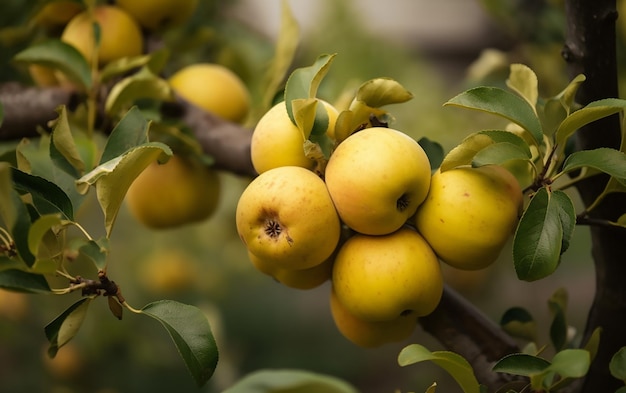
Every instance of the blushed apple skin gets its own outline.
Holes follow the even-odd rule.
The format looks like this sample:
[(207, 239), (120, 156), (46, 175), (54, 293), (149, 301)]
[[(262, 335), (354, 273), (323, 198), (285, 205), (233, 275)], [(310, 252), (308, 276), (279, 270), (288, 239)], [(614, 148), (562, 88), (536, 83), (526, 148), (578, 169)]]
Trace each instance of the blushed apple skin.
[(322, 179), (310, 170), (294, 166), (286, 166), (272, 169), (257, 176), (245, 189), (239, 199), (236, 211), (236, 223), (238, 234), (249, 252), (277, 268), (292, 269), (304, 269), (313, 267), (325, 261), (333, 253), (340, 239), (341, 227), (340, 221), (329, 194)]
[(415, 216), (415, 224), (417, 229), (428, 242), (442, 261), (456, 268), (468, 270), (478, 270), (491, 265), (498, 257), (506, 243), (514, 232), (523, 203), (523, 196), (518, 182), (512, 174), (500, 166), (489, 165), (476, 168), (460, 167), (443, 172), (438, 171), (433, 175), (429, 193), (425, 201), (419, 208)]
[(394, 320), (401, 316), (425, 316), (432, 312), (439, 303), (443, 290), (443, 278), (437, 257), (426, 241), (414, 229), (403, 228), (391, 234), (378, 236), (355, 234), (342, 245), (337, 254), (333, 270), (333, 287), (338, 299), (353, 316), (368, 321), (387, 321)]
[(372, 127), (356, 132), (339, 144), (330, 157), (325, 172), (325, 180), (338, 212), (343, 222), (357, 232), (370, 235), (380, 235), (392, 233), (406, 223), (426, 197), (430, 185), (431, 167), (427, 155), (419, 144), (413, 139), (400, 131), (382, 127)]

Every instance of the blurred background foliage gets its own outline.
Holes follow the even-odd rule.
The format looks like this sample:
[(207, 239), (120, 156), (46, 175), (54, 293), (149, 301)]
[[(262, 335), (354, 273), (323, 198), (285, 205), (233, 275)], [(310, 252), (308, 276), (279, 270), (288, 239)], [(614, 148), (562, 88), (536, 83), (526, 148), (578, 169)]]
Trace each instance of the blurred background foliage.
[[(164, 297), (196, 305), (205, 311), (213, 327), (220, 351), (220, 362), (214, 378), (200, 391), (219, 392), (249, 372), (264, 368), (300, 368), (330, 374), (346, 379), (365, 392), (424, 391), (434, 380), (445, 393), (459, 391), (455, 384), (436, 367), (427, 364), (401, 369), (395, 361), (401, 347), (416, 341), (434, 350), (442, 347), (418, 329), (409, 341), (373, 350), (359, 349), (340, 336), (331, 319), (328, 307), (329, 284), (310, 291), (289, 290), (254, 270), (235, 231), (234, 214), (237, 199), (250, 179), (220, 172), (224, 185), (218, 212), (207, 222), (174, 230), (152, 231), (141, 227), (123, 208), (112, 237), (108, 275), (122, 287), (126, 298), (135, 308)], [(395, 78), (415, 95), (412, 101), (389, 109), (397, 120), (391, 125), (417, 138), (425, 136), (442, 144), (446, 152), (472, 131), (502, 126), (494, 117), (441, 106), (445, 101), (465, 89), (480, 84), (503, 85), (511, 62), (525, 62), (537, 72), (543, 96), (556, 94), (569, 79), (560, 56), (564, 28), (563, 3), (557, 0), (490, 0), (390, 1), (332, 1), (309, 2), (294, 0), (289, 2), (303, 30), (295, 67), (309, 65), (320, 53), (338, 53), (318, 96), (336, 103), (367, 79), (383, 76)], [(113, 317), (102, 300), (92, 308), (78, 336), (52, 362), (45, 358), (46, 342), (42, 327), (78, 298), (78, 294), (45, 297), (0, 292), (0, 392), (189, 392), (198, 391), (165, 332), (151, 320), (126, 313), (122, 322)], [(280, 10), (280, 0), (202, 1), (189, 24), (166, 33), (156, 45), (167, 45), (172, 51), (166, 74), (192, 62), (209, 61), (228, 65), (244, 79), (256, 101), (260, 100), (263, 72), (271, 58)], [(534, 283), (517, 282), (508, 249), (502, 254), (501, 261), (485, 271), (463, 273), (445, 268), (446, 280), (497, 321), (510, 306), (523, 306), (533, 313), (546, 337), (550, 315), (546, 301), (556, 288), (564, 287), (570, 293), (570, 324), (581, 331), (594, 287), (587, 229), (577, 228), (571, 250), (563, 256), (562, 267), (550, 278)], [(0, 16), (0, 76), (3, 82), (18, 80), (30, 84), (27, 73), (10, 62), (13, 54), (41, 37), (41, 33), (26, 28), (37, 2), (3, 0)], [(95, 236), (102, 233), (102, 218), (93, 194), (82, 208), (77, 219)], [(619, 24), (620, 60), (626, 30)]]

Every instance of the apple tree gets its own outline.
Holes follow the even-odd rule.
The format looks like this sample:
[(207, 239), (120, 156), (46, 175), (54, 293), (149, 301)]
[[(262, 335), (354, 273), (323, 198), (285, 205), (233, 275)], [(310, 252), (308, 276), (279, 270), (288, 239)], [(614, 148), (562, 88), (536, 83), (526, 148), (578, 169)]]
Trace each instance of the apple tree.
[[(226, 119), (187, 98), (164, 77), (190, 60), (184, 46), (190, 36), (201, 41), (204, 30), (185, 30), (184, 22), (193, 16), (181, 7), (181, 19), (155, 18), (141, 24), (144, 51), (104, 60), (104, 52), (109, 26), (97, 16), (105, 2), (52, 0), (20, 9), (29, 24), (2, 30), (12, 60), (0, 89), (0, 139), (5, 142), (0, 146), (0, 285), (1, 289), (40, 295), (81, 295), (43, 327), (52, 358), (79, 333), (94, 303), (104, 299), (113, 316), (121, 320), (128, 314), (148, 317), (164, 327), (198, 387), (205, 385), (219, 365), (219, 347), (205, 314), (199, 308), (177, 300), (157, 300), (138, 307), (109, 273), (115, 263), (110, 240), (129, 187), (155, 162), (164, 167), (180, 156), (190, 156), (211, 170), (222, 171), (251, 180), (262, 176), (253, 161), (251, 131), (271, 108), (284, 101), (286, 124), (303, 134), (303, 154), (312, 161), (311, 169), (322, 178), (337, 146), (365, 128), (393, 127), (394, 116), (387, 105), (405, 103), (414, 97), (401, 83), (384, 75), (361, 82), (337, 103), (336, 119), (327, 111), (317, 93), (340, 54), (319, 54), (312, 62), (297, 57), (298, 25), (284, 1), (279, 35), (263, 78), (257, 78), (250, 111), (245, 121)], [(532, 313), (514, 306), (505, 312), (499, 324), (450, 287), (436, 288), (436, 307), (410, 321), (409, 334), (418, 324), (446, 349), (433, 351), (416, 342), (402, 348), (395, 363), (419, 373), (419, 362), (429, 361), (447, 371), (465, 392), (576, 391), (626, 391), (626, 335), (626, 295), (623, 289), (626, 213), (626, 163), (623, 115), (626, 101), (619, 98), (615, 0), (565, 0), (562, 10), (565, 31), (562, 47), (562, 65), (569, 73), (555, 95), (542, 96), (542, 73), (533, 71), (534, 64), (512, 61), (499, 85), (476, 85), (441, 102), (451, 114), (466, 110), (491, 115), (493, 127), (475, 130), (446, 152), (437, 141), (425, 137), (418, 140), (433, 173), (489, 166), (504, 167), (517, 177), (524, 198), (511, 240), (513, 266), (519, 281), (537, 281), (554, 274), (568, 249), (576, 226), (589, 225), (597, 288), (583, 334), (571, 336), (567, 322), (567, 296), (558, 290), (548, 302), (553, 316), (549, 330), (549, 345), (539, 342)], [(228, 392), (321, 391), (356, 392), (348, 381), (303, 370), (261, 370), (235, 382)], [(64, 25), (81, 13), (87, 20), (88, 54), (62, 38)], [(230, 38), (209, 49), (224, 55), (238, 33), (226, 28), (212, 32)], [(483, 2), (506, 21), (516, 9), (508, 2)], [(100, 222), (96, 229), (81, 219), (84, 209), (97, 210)], [(336, 242), (346, 241), (354, 232), (336, 230)], [(35, 76), (37, 67), (51, 78), (50, 84)], [(579, 194), (584, 206), (575, 206), (570, 193)], [(285, 235), (273, 220), (271, 232)], [(398, 208), (405, 208), (410, 202), (398, 199)], [(327, 259), (334, 249), (329, 249), (317, 263)], [(51, 14), (44, 12), (48, 6), (59, 7)], [(16, 71), (30, 70), (28, 79)], [(290, 247), (295, 240), (286, 234)]]

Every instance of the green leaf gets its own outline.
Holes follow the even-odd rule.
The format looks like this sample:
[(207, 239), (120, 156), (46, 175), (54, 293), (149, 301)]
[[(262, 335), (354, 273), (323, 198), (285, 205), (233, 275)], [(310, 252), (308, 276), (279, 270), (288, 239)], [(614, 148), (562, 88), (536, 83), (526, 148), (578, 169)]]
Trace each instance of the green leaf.
[(33, 255), (37, 255), (41, 243), (45, 236), (53, 227), (61, 225), (62, 222), (60, 214), (46, 214), (48, 215), (43, 215), (33, 222), (28, 232), (28, 246), (30, 251)]
[(523, 376), (529, 376), (541, 373), (552, 363), (540, 357), (522, 353), (515, 353), (506, 356), (501, 359), (493, 366), (492, 370), (496, 372), (505, 373)]
[(532, 69), (523, 64), (511, 64), (509, 77), (506, 82), (507, 87), (515, 92), (527, 101), (530, 106), (534, 108), (537, 103), (538, 95), (538, 80), (536, 75)]
[(218, 361), (218, 350), (208, 321), (205, 316), (198, 308), (169, 300), (164, 300), (151, 303), (142, 308), (141, 312), (159, 321), (166, 329), (198, 386), (202, 386), (210, 379), (214, 372)]
[(162, 101), (170, 101), (173, 99), (172, 90), (168, 82), (164, 79), (154, 74), (146, 68), (142, 68), (139, 72), (123, 79), (115, 84), (110, 91), (105, 102), (105, 111), (110, 116), (116, 116), (124, 110), (134, 104), (136, 100), (147, 98)]
[(600, 148), (592, 150), (584, 150), (573, 153), (565, 160), (562, 171), (567, 172), (586, 167), (592, 168), (608, 174), (614, 178), (623, 185), (626, 185), (626, 154), (617, 150), (609, 148)]
[(25, 173), (15, 168), (12, 168), (12, 178), (14, 183), (15, 189), (22, 193), (27, 193), (31, 194), (35, 206), (40, 214), (57, 213), (61, 213), (65, 219), (73, 220), (73, 206), (71, 200), (64, 191), (55, 184), (41, 177)]
[(481, 132), (477, 132), (468, 136), (458, 145), (448, 152), (444, 158), (440, 168), (441, 172), (460, 166), (469, 165), (477, 153), (486, 147), (493, 144), (493, 140), (487, 135)]
[(418, 144), (423, 148), (428, 157), (432, 169), (437, 168), (441, 165), (444, 157), (444, 150), (442, 145), (425, 137), (423, 137), (418, 140)]
[(287, 111), (292, 123), (297, 124), (291, 103), (293, 100), (300, 99), (316, 98), (317, 90), (322, 80), (328, 71), (336, 54), (325, 54), (319, 56), (314, 63), (310, 66), (299, 68), (292, 72), (287, 81), (284, 94), (284, 100), (287, 104)]
[(397, 81), (390, 78), (375, 78), (365, 82), (358, 88), (355, 99), (363, 102), (368, 106), (372, 108), (379, 108), (387, 105), (407, 102), (413, 98), (413, 95)]
[(50, 144), (50, 156), (55, 165), (63, 170), (70, 175), (76, 178), (80, 176), (85, 171), (85, 164), (80, 155), (71, 132), (67, 114), (67, 110), (65, 106), (61, 106), (57, 111), (59, 115), (56, 121), (51, 135)]
[(17, 204), (23, 204), (18, 197), (16, 202), (16, 194), (13, 189), (12, 176), (12, 169), (10, 164), (6, 162), (0, 162), (0, 217), (8, 229), (12, 228), (17, 218)]
[(43, 275), (31, 273), (16, 269), (0, 270), (0, 288), (19, 292), (34, 293), (50, 293), (51, 291), (48, 283)]
[(549, 367), (543, 373), (553, 372), (557, 373), (563, 378), (579, 378), (585, 376), (589, 368), (590, 362), (589, 352), (583, 349), (565, 349), (555, 354)]
[(108, 245), (108, 238), (102, 238), (97, 241), (92, 240), (88, 240), (85, 244), (81, 246), (78, 250), (80, 254), (87, 257), (95, 266), (99, 270), (105, 270), (107, 265)]
[(223, 391), (223, 393), (314, 393), (322, 392), (329, 393), (357, 393), (358, 391), (348, 383), (336, 377), (302, 370), (288, 369), (264, 369), (246, 375), (229, 388)]
[(44, 327), (45, 334), (50, 344), (48, 351), (48, 355), (53, 359), (61, 347), (69, 342), (78, 332), (85, 318), (89, 306), (94, 297), (85, 297), (80, 299)]
[(615, 393), (626, 393), (626, 386), (624, 386), (620, 387), (617, 391), (616, 389)]
[[(318, 106), (318, 100), (314, 98), (304, 98), (300, 99), (295, 99), (290, 102), (285, 102), (286, 106), (291, 106), (291, 110), (293, 114), (296, 127), (301, 131), (303, 139), (307, 140), (311, 134), (315, 124), (316, 120)], [(326, 113), (326, 127), (328, 124), (328, 117)], [(322, 109), (321, 112), (325, 113), (326, 111)]]
[(626, 384), (626, 346), (622, 347), (613, 355), (609, 364), (610, 373), (614, 377), (625, 382)]
[(412, 344), (402, 349), (398, 357), (398, 364), (402, 367), (424, 361), (431, 361), (448, 372), (452, 376), (462, 389), (464, 393), (479, 393), (480, 389), (479, 384), (475, 376), (471, 365), (461, 356), (455, 353), (447, 351), (437, 351), (431, 352), (426, 348), (418, 344)]
[(592, 122), (619, 112), (626, 108), (626, 100), (610, 98), (596, 101), (590, 103), (584, 107), (570, 114), (560, 125), (557, 130), (555, 135), (557, 144), (563, 148), (567, 139), (576, 131), (582, 127)]
[(594, 360), (598, 350), (601, 336), (602, 332), (602, 328), (596, 327), (593, 332), (589, 338), (583, 349), (587, 350), (590, 354), (590, 361)]
[(553, 317), (550, 327), (550, 338), (555, 349), (559, 351), (564, 348), (567, 343), (567, 333), (568, 327), (566, 319), (567, 298), (568, 298), (567, 292), (562, 288), (558, 288), (548, 301), (548, 305)]
[(575, 98), (579, 88), (586, 79), (585, 75), (580, 74), (573, 78), (570, 82), (566, 88), (560, 93), (557, 96), (560, 100), (563, 106), (566, 110), (569, 115), (574, 110), (575, 102)]
[(86, 192), (89, 186), (95, 184), (97, 197), (105, 218), (106, 237), (109, 237), (126, 193), (131, 184), (144, 169), (153, 162), (158, 160), (162, 161), (164, 156), (171, 156), (172, 152), (168, 146), (158, 142), (150, 142), (130, 149), (122, 155), (100, 165), (76, 181), (80, 191)]
[(520, 280), (531, 281), (543, 278), (553, 273), (559, 264), (561, 252), (561, 247), (563, 236), (563, 227), (561, 223), (559, 206), (552, 194), (545, 187), (538, 190), (532, 197), (528, 206), (522, 215), (515, 234), (513, 244), (513, 258), (517, 275)]
[(500, 325), (506, 333), (514, 337), (517, 337), (535, 342), (537, 337), (536, 327), (536, 323), (530, 313), (526, 309), (519, 307), (512, 307), (503, 314), (500, 321)]
[(261, 113), (266, 112), (272, 105), (274, 97), (282, 84), (289, 69), (293, 61), (299, 41), (300, 33), (300, 29), (287, 0), (281, 1), (281, 22), (280, 29), (276, 43), (274, 56), (270, 65), (264, 77), (264, 81), (262, 102)]
[(90, 89), (92, 84), (91, 71), (89, 64), (79, 51), (71, 45), (56, 39), (51, 39), (30, 46), (13, 57), (14, 61), (32, 64), (39, 64), (59, 70), (72, 81), (77, 83), (86, 89)]
[(106, 82), (112, 79), (112, 78), (122, 76), (141, 67), (145, 67), (154, 74), (161, 72), (163, 68), (163, 64), (167, 62), (170, 54), (168, 48), (163, 48), (146, 55), (120, 58), (107, 64), (100, 72), (100, 78), (102, 82)]
[(444, 105), (449, 106), (456, 106), (469, 109), (477, 110), (499, 116), (509, 120), (517, 124), (529, 132), (538, 146), (542, 143), (543, 135), (542, 127), (533, 107), (529, 105), (527, 101), (517, 95), (502, 89), (494, 87), (478, 87), (466, 91), (447, 101)]
[(569, 248), (570, 242), (574, 232), (576, 224), (576, 216), (575, 207), (571, 198), (564, 192), (560, 190), (556, 190), (552, 192), (552, 196), (557, 207), (561, 224), (563, 231), (562, 243), (560, 251), (562, 255)]
[(148, 135), (149, 123), (137, 107), (132, 107), (118, 123), (109, 136), (105, 145), (102, 156), (100, 160), (100, 165), (108, 162), (124, 154), (129, 150), (137, 146), (144, 144), (148, 142)]
[(513, 160), (521, 160), (528, 161), (532, 158), (529, 150), (521, 148), (514, 144), (506, 142), (500, 142), (487, 146), (478, 152), (474, 157), (471, 165), (475, 167), (492, 164), (500, 165)]

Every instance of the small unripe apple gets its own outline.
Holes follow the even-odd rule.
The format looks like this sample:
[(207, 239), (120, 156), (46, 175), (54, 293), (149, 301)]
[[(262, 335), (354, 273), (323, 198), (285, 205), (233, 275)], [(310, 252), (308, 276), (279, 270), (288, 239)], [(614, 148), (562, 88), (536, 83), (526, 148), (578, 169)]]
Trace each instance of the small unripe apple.
[(287, 166), (269, 170), (256, 177), (246, 188), (241, 195), (236, 208), (236, 224), (238, 233), (249, 252), (276, 268), (289, 269), (305, 269), (318, 265), (329, 258), (339, 242), (341, 229), (339, 218), (323, 180), (311, 171), (301, 167)]
[(143, 51), (143, 37), (137, 22), (123, 10), (115, 6), (101, 5), (94, 8), (92, 17), (88, 11), (84, 11), (72, 18), (66, 26), (61, 36), (61, 40), (72, 45), (91, 63), (96, 45), (93, 22), (97, 22), (100, 28), (100, 40), (97, 51), (99, 64), (103, 65), (115, 60), (125, 57), (139, 56)]
[(427, 155), (419, 144), (413, 139), (400, 131), (382, 127), (373, 127), (356, 132), (340, 143), (331, 155), (326, 168), (325, 177), (326, 184), (340, 216), (344, 223), (357, 232), (372, 235), (390, 234), (400, 228), (415, 212), (427, 195), (430, 183), (431, 169)]
[(450, 265), (461, 269), (474, 270), (487, 267), (496, 260), (507, 241), (514, 232), (522, 204), (522, 192), (516, 178), (504, 168), (494, 165), (489, 165), (476, 168), (462, 167), (441, 172), (437, 171), (432, 177), (429, 194), (425, 201), (419, 208), (415, 217), (415, 223), (418, 230), (436, 252), (440, 259)]
[(354, 317), (369, 321), (391, 321), (403, 316), (421, 317), (431, 313), (439, 303), (443, 289), (443, 280), (438, 258), (425, 240), (414, 230), (405, 227), (391, 234), (375, 236), (370, 235), (356, 234), (349, 238), (340, 248), (335, 259), (332, 281), (338, 299)]
[[(314, 169), (316, 161), (306, 156), (304, 149), (305, 136), (290, 119), (287, 111), (285, 101), (275, 105), (261, 117), (254, 130), (251, 142), (251, 157), (254, 168), (258, 173), (262, 173), (270, 169), (282, 166), (298, 166), (309, 169)], [(330, 104), (324, 101), (320, 100), (327, 112), (329, 121), (327, 129), (333, 129), (339, 112)]]
[(369, 321), (358, 318), (348, 311), (338, 299), (336, 295), (335, 291), (331, 290), (330, 301), (330, 307), (332, 316), (336, 326), (342, 335), (353, 343), (361, 347), (368, 348), (372, 348), (379, 347), (385, 344), (403, 341), (409, 337), (415, 329), (417, 321), (415, 317), (410, 315), (402, 315), (395, 319), (387, 321)]
[(195, 63), (187, 66), (177, 71), (169, 78), (169, 82), (174, 91), (182, 97), (197, 106), (226, 120), (238, 123), (243, 121), (247, 115), (250, 107), (250, 96), (247, 88), (243, 81), (233, 71), (219, 64), (207, 63)]
[(174, 154), (165, 164), (151, 163), (134, 181), (126, 193), (126, 200), (130, 213), (141, 223), (150, 228), (157, 229), (166, 229), (202, 221), (211, 216), (217, 207), (221, 189), (219, 176), (214, 170), (193, 159)]

